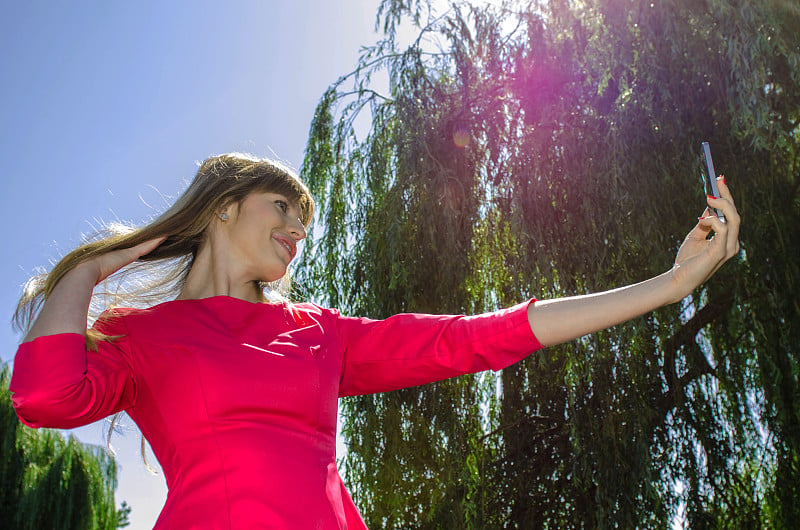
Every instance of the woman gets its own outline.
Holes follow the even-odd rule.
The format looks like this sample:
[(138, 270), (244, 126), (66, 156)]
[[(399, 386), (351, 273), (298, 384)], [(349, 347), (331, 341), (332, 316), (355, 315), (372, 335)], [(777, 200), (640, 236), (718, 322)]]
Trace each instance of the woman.
[[(672, 270), (644, 282), (600, 294), (547, 301), (531, 301), (493, 313), (475, 316), (398, 315), (382, 321), (341, 316), (334, 310), (282, 300), (267, 302), (265, 288), (278, 288), (312, 217), (314, 204), (305, 186), (289, 170), (270, 161), (234, 154), (210, 158), (202, 164), (193, 182), (172, 208), (143, 228), (84, 245), (63, 258), (43, 281), (30, 283), (16, 315), (29, 325), (38, 302), (45, 300), (17, 353), (11, 385), (17, 414), (29, 427), (76, 427), (124, 410), (137, 422), (163, 467), (170, 493), (155, 528), (289, 528), (354, 529), (366, 528), (342, 483), (335, 466), (336, 409), (338, 396), (386, 391), (487, 369), (498, 370), (523, 358), (536, 349), (599, 330), (684, 298), (738, 251), (739, 218), (724, 179), (719, 179), (721, 196), (707, 201), (726, 215), (725, 225), (708, 209), (682, 245)], [(173, 286), (175, 299), (144, 309), (120, 308), (107, 311), (87, 332), (87, 316), (95, 285), (135, 262), (151, 264), (149, 276), (171, 267), (150, 290)]]

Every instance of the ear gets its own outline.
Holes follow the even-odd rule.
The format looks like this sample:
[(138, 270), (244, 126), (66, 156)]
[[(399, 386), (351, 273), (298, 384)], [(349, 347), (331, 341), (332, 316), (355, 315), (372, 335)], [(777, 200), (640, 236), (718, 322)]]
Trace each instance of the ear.
[(217, 220), (223, 223), (227, 223), (233, 219), (235, 219), (237, 211), (238, 211), (237, 204), (233, 202), (229, 202), (229, 203), (220, 207), (216, 212), (215, 216)]

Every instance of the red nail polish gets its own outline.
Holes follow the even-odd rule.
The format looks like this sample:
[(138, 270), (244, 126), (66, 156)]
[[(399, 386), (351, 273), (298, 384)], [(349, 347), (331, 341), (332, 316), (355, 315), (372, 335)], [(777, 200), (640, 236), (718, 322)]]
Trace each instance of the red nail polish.
[(716, 199), (718, 198), (712, 195), (711, 195), (706, 196), (710, 199)]

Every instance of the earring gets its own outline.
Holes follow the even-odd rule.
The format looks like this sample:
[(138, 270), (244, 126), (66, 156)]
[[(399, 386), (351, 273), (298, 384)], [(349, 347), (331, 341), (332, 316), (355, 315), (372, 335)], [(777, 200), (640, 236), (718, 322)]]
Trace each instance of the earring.
[(227, 213), (223, 212), (219, 215), (219, 216), (222, 221), (224, 222), (228, 220), (228, 216)]

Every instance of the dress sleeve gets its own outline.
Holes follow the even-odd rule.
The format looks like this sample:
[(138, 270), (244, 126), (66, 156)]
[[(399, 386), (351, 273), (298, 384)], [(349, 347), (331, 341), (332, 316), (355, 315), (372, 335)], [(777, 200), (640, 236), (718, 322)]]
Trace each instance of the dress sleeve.
[(340, 386), (340, 396), (365, 394), (389, 391), (428, 383), (460, 375), (489, 369), (499, 370), (524, 358), (542, 346), (534, 335), (527, 317), (529, 301), (500, 311), (473, 316), (401, 314), (382, 320), (346, 317), (338, 317), (338, 333), (344, 349), (343, 371)]
[(88, 424), (133, 406), (136, 396), (136, 386), (130, 362), (130, 345), (123, 318), (113, 317), (109, 320), (107, 313), (95, 323), (94, 329), (110, 336), (121, 336), (113, 340), (97, 341), (97, 351), (87, 350), (85, 337), (77, 332), (42, 336), (20, 345), (15, 357), (10, 387), (13, 405), (20, 420), (30, 427), (72, 428)]

